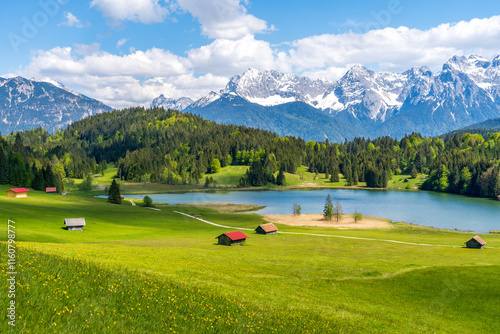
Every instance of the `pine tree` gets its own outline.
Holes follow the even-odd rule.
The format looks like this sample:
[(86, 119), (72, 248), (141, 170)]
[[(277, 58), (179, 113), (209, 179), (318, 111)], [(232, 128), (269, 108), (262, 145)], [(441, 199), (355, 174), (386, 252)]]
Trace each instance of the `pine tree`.
[(279, 186), (285, 186), (286, 184), (286, 179), (284, 173), (284, 169), (285, 168), (281, 167), (277, 176), (276, 180), (276, 184)]
[(330, 195), (331, 194), (328, 194), (326, 199), (324, 208), (323, 212), (324, 220), (331, 221), (333, 217), (334, 211), (334, 209)]
[(0, 147), (0, 184), (8, 184), (9, 180), (9, 171), (8, 162), (6, 157), (2, 149)]
[(108, 202), (116, 204), (121, 204), (121, 200), (120, 187), (118, 183), (116, 181), (114, 178), (109, 189), (108, 196)]

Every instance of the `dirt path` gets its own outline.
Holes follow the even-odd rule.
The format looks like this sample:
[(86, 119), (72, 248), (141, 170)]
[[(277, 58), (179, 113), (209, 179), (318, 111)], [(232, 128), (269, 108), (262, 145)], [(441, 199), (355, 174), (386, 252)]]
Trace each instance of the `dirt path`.
[[(381, 242), (379, 241), (388, 242), (402, 244), (411, 245), (426, 246), (449, 247), (455, 247), (457, 246), (445, 245), (438, 245), (418, 243), (405, 242), (401, 241), (386, 239), (378, 239), (358, 237), (332, 235), (309, 233), (293, 232), (279, 231), (280, 234), (287, 234), (302, 235), (323, 237), (327, 237), (348, 239), (363, 240), (370, 241), (374, 241)], [(177, 211), (173, 212), (183, 215), (187, 217), (192, 218), (211, 225), (223, 228), (240, 230), (253, 231), (253, 229), (237, 227), (226, 226), (207, 221), (207, 220), (184, 213)]]

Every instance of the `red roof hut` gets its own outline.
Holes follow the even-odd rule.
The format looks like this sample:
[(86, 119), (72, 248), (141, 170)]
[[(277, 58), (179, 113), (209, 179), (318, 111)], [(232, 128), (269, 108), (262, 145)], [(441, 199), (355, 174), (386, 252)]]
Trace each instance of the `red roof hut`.
[(19, 198), (24, 198), (28, 197), (28, 195), (27, 193), (31, 190), (24, 188), (13, 188), (6, 191), (8, 193), (8, 197)]
[(216, 237), (218, 240), (218, 244), (221, 245), (225, 245), (230, 246), (234, 244), (242, 245), (243, 242), (248, 238), (243, 232), (239, 231), (234, 231), (236, 232), (230, 232), (219, 235), (221, 236)]

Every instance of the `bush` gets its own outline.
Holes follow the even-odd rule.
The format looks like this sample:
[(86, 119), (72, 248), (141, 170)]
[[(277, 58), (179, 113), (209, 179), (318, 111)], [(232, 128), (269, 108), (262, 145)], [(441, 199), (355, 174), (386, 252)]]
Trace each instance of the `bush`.
[(153, 202), (153, 201), (150, 197), (146, 195), (143, 199), (143, 206), (146, 207), (154, 207)]
[(81, 191), (91, 191), (93, 188), (92, 184), (93, 178), (90, 174), (87, 174), (87, 175), (83, 181), (79, 184), (78, 183), (77, 188)]
[(357, 222), (363, 219), (363, 217), (361, 213), (356, 210), (355, 211), (354, 215), (353, 213), (354, 221)]

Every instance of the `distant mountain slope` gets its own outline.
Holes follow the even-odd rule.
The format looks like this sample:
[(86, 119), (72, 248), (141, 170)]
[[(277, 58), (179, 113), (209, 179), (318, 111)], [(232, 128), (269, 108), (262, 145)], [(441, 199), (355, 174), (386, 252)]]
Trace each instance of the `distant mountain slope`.
[(158, 107), (162, 107), (167, 110), (172, 109), (182, 111), (194, 102), (192, 99), (183, 97), (184, 98), (174, 99), (165, 97), (162, 93), (158, 98), (155, 98), (152, 102), (150, 106), (151, 108)]
[(61, 84), (47, 78), (30, 80), (20, 77), (8, 79), (0, 78), (0, 133), (7, 134), (13, 131), (31, 129), (39, 127), (43, 127), (52, 132), (73, 122), (92, 115), (113, 110), (111, 108), (98, 101), (70, 90), (66, 88)]
[[(334, 138), (340, 134), (350, 138), (360, 134), (364, 136), (381, 136), (388, 135), (400, 138), (406, 133), (419, 132), (426, 136), (434, 136), (466, 126), (500, 116), (500, 55), (490, 61), (479, 56), (459, 57), (455, 56), (446, 62), (440, 72), (432, 73), (427, 67), (413, 68), (402, 73), (375, 72), (359, 65), (353, 66), (339, 81), (315, 80), (290, 74), (284, 74), (270, 70), (250, 69), (240, 75), (234, 76), (220, 93), (211, 92), (185, 109), (195, 112), (200, 108), (205, 109), (212, 104), (219, 106), (221, 96), (238, 96), (251, 104), (244, 104), (255, 112), (255, 105), (272, 108), (280, 106), (279, 110), (284, 114), (289, 107), (291, 113), (296, 113), (299, 107), (309, 115), (298, 119), (291, 125), (301, 129), (307, 129), (301, 122), (314, 123), (320, 128), (324, 120), (322, 110), (346, 128), (336, 130), (329, 135)], [(244, 113), (242, 105), (238, 105), (238, 111), (231, 112), (231, 105), (224, 102), (223, 116), (216, 116), (217, 110), (210, 108), (212, 119), (219, 118), (228, 123), (237, 122), (242, 125), (255, 126), (249, 122), (245, 123), (240, 114)], [(275, 122), (261, 124), (264, 128), (276, 131), (275, 124), (279, 123), (279, 115), (274, 115)], [(308, 133), (298, 129), (295, 133), (308, 140)]]
[(450, 132), (445, 135), (453, 136), (455, 133), (459, 135), (466, 133), (480, 134), (486, 136), (494, 132), (500, 132), (500, 118), (491, 119), (480, 123), (473, 124), (463, 128)]
[[(218, 94), (212, 92), (198, 104), (189, 107), (184, 111), (199, 115), (208, 120), (223, 124), (244, 125), (272, 131), (281, 136), (295, 136), (310, 140), (323, 141), (327, 138), (332, 142), (342, 141), (346, 138), (352, 139), (356, 136), (362, 136), (363, 132), (350, 124), (336, 119), (324, 112), (302, 102), (295, 102), (273, 106), (264, 106), (254, 103), (234, 94)], [(208, 105), (203, 101), (211, 101)]]

